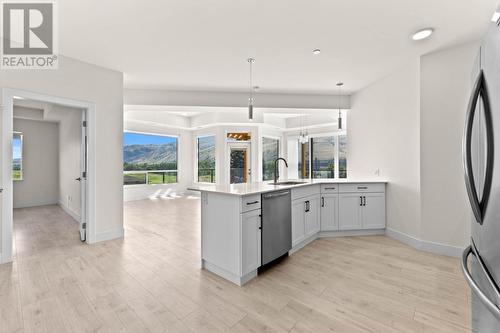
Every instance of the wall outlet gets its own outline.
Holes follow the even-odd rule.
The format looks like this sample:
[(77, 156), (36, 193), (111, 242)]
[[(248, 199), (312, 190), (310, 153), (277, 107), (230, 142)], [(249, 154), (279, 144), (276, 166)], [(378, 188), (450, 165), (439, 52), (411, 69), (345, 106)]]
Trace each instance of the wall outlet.
[(376, 176), (380, 176), (380, 169), (376, 169), (374, 173)]

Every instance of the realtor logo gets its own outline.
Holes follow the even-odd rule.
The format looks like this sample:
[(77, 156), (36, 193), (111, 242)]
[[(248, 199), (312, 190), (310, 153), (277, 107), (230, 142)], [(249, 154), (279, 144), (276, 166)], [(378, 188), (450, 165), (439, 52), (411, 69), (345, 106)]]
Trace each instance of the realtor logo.
[(22, 2), (10, 0), (11, 1), (4, 0), (1, 4), (2, 32), (1, 69), (57, 69), (57, 61), (55, 31), (55, 19), (54, 12), (55, 3), (51, 1), (35, 1), (31, 2), (27, 1)]

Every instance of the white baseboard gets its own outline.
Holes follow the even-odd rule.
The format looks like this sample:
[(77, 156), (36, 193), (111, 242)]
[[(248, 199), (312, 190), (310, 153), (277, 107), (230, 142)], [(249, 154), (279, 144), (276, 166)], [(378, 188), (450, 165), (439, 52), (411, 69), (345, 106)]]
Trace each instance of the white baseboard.
[(407, 234), (397, 231), (393, 229), (387, 228), (385, 234), (389, 237), (399, 241), (412, 247), (419, 250), (438, 254), (447, 256), (456, 257), (461, 257), (463, 250), (463, 248), (458, 247), (439, 243), (422, 240), (416, 238)]
[(69, 215), (78, 223), (80, 223), (80, 216), (77, 214), (75, 212), (65, 205), (60, 201), (59, 200), (58, 206)]
[(202, 263), (201, 264), (202, 268), (207, 270), (239, 286), (242, 286), (252, 279), (257, 276), (257, 269), (243, 276), (239, 276), (232, 273), (224, 269), (219, 267), (216, 265), (206, 261), (206, 260), (202, 259)]
[(382, 229), (371, 229), (369, 230), (356, 230), (334, 231), (321, 231), (318, 235), (319, 238), (342, 237), (357, 236), (363, 236), (384, 235), (386, 230)]
[(98, 233), (96, 233), (94, 243), (110, 240), (122, 238), (124, 237), (124, 230), (125, 229), (121, 228), (120, 229), (112, 230), (104, 232)]

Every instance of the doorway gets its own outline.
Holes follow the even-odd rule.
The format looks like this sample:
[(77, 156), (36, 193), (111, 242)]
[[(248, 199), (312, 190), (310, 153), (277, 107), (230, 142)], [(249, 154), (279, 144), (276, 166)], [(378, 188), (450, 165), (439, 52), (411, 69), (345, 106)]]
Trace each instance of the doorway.
[[(58, 219), (62, 217), (74, 222), (71, 228), (73, 241), (95, 242), (95, 174), (94, 170), (95, 152), (95, 134), (93, 130), (95, 122), (95, 108), (94, 104), (14, 89), (3, 88), (1, 92), (4, 107), (2, 117), (2, 169), (0, 183), (3, 190), (1, 195), (2, 237), (2, 245), (0, 263), (10, 262), (13, 258), (14, 216), (14, 210), (16, 206), (27, 211), (29, 207), (36, 206), (40, 204), (47, 209), (39, 209), (40, 214), (34, 209), (27, 215), (39, 217), (45, 214)], [(23, 186), (36, 190), (36, 186), (28, 186), (28, 172), (30, 179), (38, 181), (43, 177), (36, 173), (37, 163), (35, 159), (36, 155), (41, 155), (40, 162), (44, 159), (44, 152), (36, 149), (39, 142), (36, 122), (46, 125), (44, 131), (49, 134), (51, 128), (58, 128), (61, 123), (56, 118), (56, 109), (73, 109), (77, 128), (67, 130), (78, 142), (77, 146), (73, 146), (73, 156), (67, 160), (71, 161), (74, 167), (66, 177), (65, 182), (77, 190), (67, 194), (57, 193), (57, 199), (47, 185), (41, 187), (47, 190), (44, 197), (39, 193), (31, 203), (27, 201), (25, 195), (15, 196), (15, 192), (21, 190), (19, 181), (24, 181)], [(44, 110), (15, 110), (20, 105), (30, 103), (44, 105)], [(35, 226), (35, 230), (41, 230), (50, 234), (60, 230), (56, 228), (44, 230)], [(59, 171), (70, 169), (65, 165), (58, 165)], [(68, 147), (63, 140), (62, 145)], [(29, 168), (27, 160), (31, 160)]]
[(251, 176), (250, 147), (250, 143), (229, 143), (229, 176), (230, 184), (249, 183)]

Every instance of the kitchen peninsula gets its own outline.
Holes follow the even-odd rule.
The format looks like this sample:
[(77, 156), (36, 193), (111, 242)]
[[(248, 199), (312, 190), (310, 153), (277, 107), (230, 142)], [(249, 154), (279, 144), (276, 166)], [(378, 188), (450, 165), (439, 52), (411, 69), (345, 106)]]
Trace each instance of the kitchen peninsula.
[[(386, 182), (381, 180), (335, 180), (318, 179), (287, 182), (282, 185), (275, 185), (269, 182), (263, 182), (243, 184), (199, 184), (188, 189), (201, 192), (201, 252), (202, 267), (238, 285), (242, 285), (256, 276), (260, 267), (268, 261), (263, 261), (263, 249), (275, 247), (282, 241), (284, 236), (289, 238), (289, 246), (284, 253), (285, 256), (294, 253), (319, 237), (329, 237), (382, 234), (385, 232), (385, 192)], [(265, 205), (266, 198), (282, 196), (280, 204)], [(281, 215), (280, 219), (285, 221), (284, 226), (270, 225), (277, 220), (276, 214)], [(266, 235), (281, 238), (275, 242)], [(280, 228), (277, 233), (274, 229)], [(267, 241), (268, 245), (262, 243)]]

